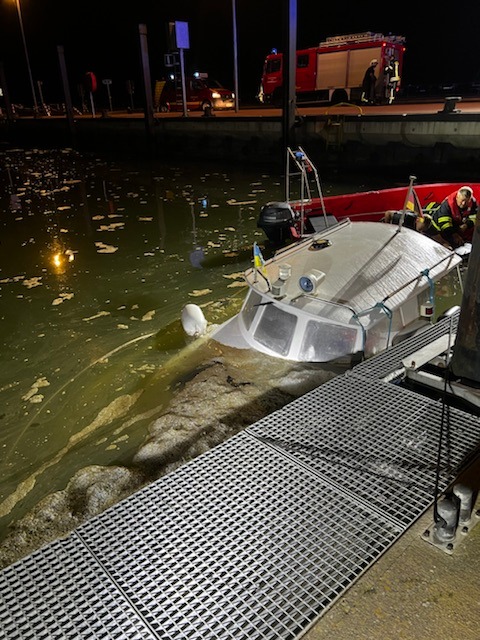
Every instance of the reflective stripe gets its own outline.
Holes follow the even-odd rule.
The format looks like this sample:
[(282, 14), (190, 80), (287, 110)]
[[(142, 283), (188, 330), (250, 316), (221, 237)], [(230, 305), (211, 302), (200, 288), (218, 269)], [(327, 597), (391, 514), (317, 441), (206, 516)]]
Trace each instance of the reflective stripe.
[(442, 230), (447, 229), (445, 228), (453, 227), (452, 218), (449, 216), (443, 216), (437, 219), (437, 223)]

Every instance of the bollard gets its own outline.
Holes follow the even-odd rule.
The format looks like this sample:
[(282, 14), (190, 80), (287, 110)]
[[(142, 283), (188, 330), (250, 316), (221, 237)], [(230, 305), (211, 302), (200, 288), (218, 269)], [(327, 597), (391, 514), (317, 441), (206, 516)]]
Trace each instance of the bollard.
[(445, 99), (445, 103), (442, 111), (437, 112), (440, 113), (444, 113), (449, 114), (456, 113), (460, 113), (460, 110), (456, 108), (456, 103), (462, 100), (462, 96), (446, 96)]
[(470, 488), (462, 484), (456, 484), (453, 488), (453, 493), (456, 495), (460, 502), (459, 512), (459, 516), (458, 525), (465, 525), (470, 521), (472, 512), (473, 490)]
[(446, 497), (439, 502), (437, 507), (438, 519), (435, 523), (433, 533), (435, 541), (440, 544), (444, 544), (453, 542), (455, 538), (459, 510), (458, 499), (455, 495), (448, 497)]

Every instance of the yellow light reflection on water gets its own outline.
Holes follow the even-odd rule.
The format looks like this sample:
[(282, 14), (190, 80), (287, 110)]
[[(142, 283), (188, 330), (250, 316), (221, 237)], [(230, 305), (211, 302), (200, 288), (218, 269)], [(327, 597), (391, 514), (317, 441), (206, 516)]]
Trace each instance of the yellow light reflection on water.
[(63, 262), (61, 254), (57, 253), (53, 255), (53, 263), (56, 268), (60, 268), (62, 266)]

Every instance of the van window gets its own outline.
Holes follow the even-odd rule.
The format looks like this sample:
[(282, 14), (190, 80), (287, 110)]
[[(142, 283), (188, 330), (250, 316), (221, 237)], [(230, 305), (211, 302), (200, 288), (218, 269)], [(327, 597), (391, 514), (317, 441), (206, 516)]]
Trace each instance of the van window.
[(279, 72), (281, 68), (281, 62), (280, 58), (276, 58), (271, 60), (267, 60), (266, 67), (266, 74)]
[(223, 88), (221, 84), (221, 83), (214, 79), (206, 78), (204, 82), (205, 82), (206, 86), (213, 89)]

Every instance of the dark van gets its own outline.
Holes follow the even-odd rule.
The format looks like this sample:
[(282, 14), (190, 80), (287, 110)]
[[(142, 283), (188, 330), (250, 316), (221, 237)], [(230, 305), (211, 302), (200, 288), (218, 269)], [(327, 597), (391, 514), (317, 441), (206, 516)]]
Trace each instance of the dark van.
[[(218, 81), (208, 78), (202, 78), (190, 77), (185, 79), (185, 85), (187, 109), (191, 111), (200, 110), (206, 111), (207, 109), (220, 110), (233, 109), (235, 105), (234, 103), (235, 95), (232, 91), (224, 88)], [(159, 111), (165, 112), (183, 109), (182, 98), (182, 90), (180, 81), (176, 84), (173, 80), (167, 80), (160, 95), (159, 104)]]

